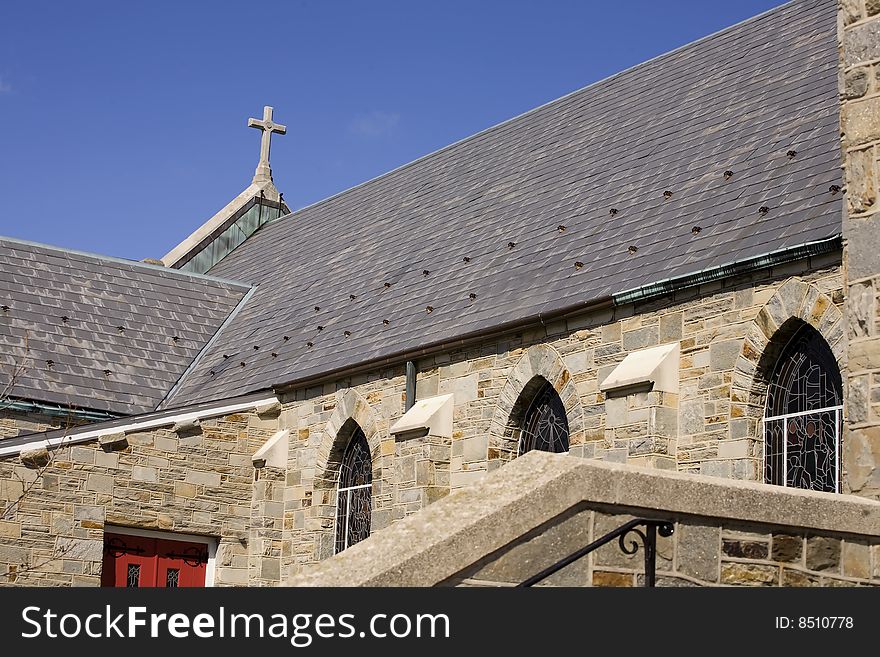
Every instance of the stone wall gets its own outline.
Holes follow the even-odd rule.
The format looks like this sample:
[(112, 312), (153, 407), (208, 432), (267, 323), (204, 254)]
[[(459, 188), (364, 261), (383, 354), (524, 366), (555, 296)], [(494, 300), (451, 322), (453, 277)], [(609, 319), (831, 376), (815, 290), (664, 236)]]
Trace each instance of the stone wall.
[[(523, 410), (523, 393), (536, 379), (552, 382), (564, 403), (571, 432), (572, 455), (737, 479), (761, 479), (761, 355), (771, 352), (775, 337), (790, 316), (814, 325), (838, 351), (842, 348), (841, 293), (837, 256), (831, 254), (738, 279), (685, 290), (663, 299), (598, 311), (419, 361), (417, 397), (454, 394), (453, 435), (394, 439), (388, 428), (404, 414), (406, 381), (403, 364), (282, 395), (280, 415), (238, 415), (206, 422), (192, 436), (166, 428), (128, 435), (121, 451), (91, 443), (61, 448), (17, 513), (0, 524), (0, 568), (16, 567), (18, 582), (97, 583), (101, 566), (92, 552), (101, 541), (103, 523), (219, 537), (217, 583), (239, 585), (272, 585), (333, 554), (336, 488), (340, 461), (355, 422), (364, 432), (371, 450), (373, 470), (372, 531), (377, 532), (485, 476), (515, 457), (517, 409)], [(674, 341), (680, 345), (678, 393), (646, 391), (607, 400), (599, 385), (629, 352)], [(279, 428), (290, 432), (286, 465), (252, 469), (251, 456)], [(35, 472), (11, 457), (0, 461), (1, 498), (10, 501)], [(59, 546), (75, 539), (84, 558), (58, 554)], [(28, 564), (49, 562), (29, 573)]]
[(841, 127), (847, 203), (844, 215), (845, 261), (847, 298), (846, 309), (849, 345), (848, 354), (847, 430), (845, 439), (851, 489), (865, 495), (880, 497), (880, 362), (880, 307), (877, 300), (880, 293), (880, 209), (877, 199), (877, 192), (880, 151), (880, 4), (875, 0), (840, 0), (841, 80)]
[[(829, 532), (806, 531), (800, 528), (745, 524), (713, 518), (678, 516), (671, 537), (657, 537), (656, 586), (872, 586), (880, 586), (880, 539)], [(457, 573), (449, 582), (461, 586), (492, 586), (515, 585), (631, 520), (633, 516), (602, 509), (585, 508), (570, 516), (560, 518), (537, 536), (507, 546), (489, 562)], [(626, 555), (615, 540), (547, 578), (539, 585), (618, 587), (644, 586), (644, 551), (640, 542), (636, 554)], [(655, 511), (646, 510), (644, 515), (656, 515)]]
[(0, 411), (0, 439), (32, 433), (36, 433), (59, 429), (67, 429), (89, 423), (71, 415), (67, 416), (63, 415), (20, 411), (7, 408)]
[(42, 452), (34, 451), (0, 460), (0, 509), (6, 509), (0, 522), (0, 585), (99, 585), (105, 527), (116, 526), (191, 534), (214, 538), (218, 541), (215, 581), (217, 585), (276, 584), (279, 577), (283, 474), (267, 472), (255, 483), (251, 456), (272, 434), (278, 421), (263, 419), (253, 414), (238, 414), (202, 421), (201, 425), (175, 430), (171, 427), (113, 436)]
[[(332, 554), (336, 477), (346, 437), (338, 434), (346, 421), (353, 418), (365, 431), (373, 457), (373, 530), (379, 530), (455, 490), (475, 482), (516, 455), (515, 426), (520, 395), (536, 375), (554, 384), (567, 411), (572, 455), (737, 479), (761, 480), (763, 395), (774, 358), (784, 343), (793, 321), (813, 324), (841, 358), (844, 351), (839, 254), (829, 254), (739, 278), (684, 290), (662, 299), (616, 307), (549, 324), (540, 330), (517, 333), (470, 348), (451, 351), (418, 361), (417, 398), (449, 393), (455, 398), (453, 439), (394, 440), (387, 429), (404, 414), (405, 374), (403, 364), (293, 392), (284, 397), (280, 425), (291, 433), (284, 508), (283, 577)], [(629, 352), (672, 341), (680, 344), (680, 384), (678, 393), (643, 392), (621, 399), (607, 399), (599, 385)]]
[[(345, 553), (309, 567), (287, 582), (294, 586), (412, 586), (509, 585), (519, 583), (624, 524), (633, 517), (646, 517), (673, 522), (675, 531), (670, 537), (658, 537), (656, 565), (657, 586), (880, 586), (880, 502), (853, 495), (823, 493), (589, 460), (533, 451), (468, 487), (460, 489), (421, 512), (349, 548)], [(577, 586), (638, 586), (644, 583), (644, 554), (641, 548), (631, 557), (622, 552), (616, 539), (551, 576), (543, 584)]]

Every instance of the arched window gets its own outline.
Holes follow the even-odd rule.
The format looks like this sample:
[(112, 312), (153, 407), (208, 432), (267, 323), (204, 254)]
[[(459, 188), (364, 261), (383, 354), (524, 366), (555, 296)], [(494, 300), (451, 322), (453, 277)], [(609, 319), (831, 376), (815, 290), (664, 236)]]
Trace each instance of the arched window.
[(369, 536), (371, 523), (372, 466), (369, 448), (366, 438), (361, 428), (356, 425), (343, 456), (340, 469), (339, 484), (337, 491), (335, 540), (335, 552), (338, 553)]
[(766, 483), (822, 491), (839, 492), (843, 398), (840, 372), (830, 348), (820, 334), (808, 325), (803, 325), (793, 336), (780, 355), (769, 383), (765, 416), (763, 421), (765, 442), (764, 465)]
[(518, 455), (534, 450), (559, 453), (569, 451), (569, 428), (565, 408), (558, 394), (549, 382), (544, 381), (535, 393), (522, 418), (518, 446)]

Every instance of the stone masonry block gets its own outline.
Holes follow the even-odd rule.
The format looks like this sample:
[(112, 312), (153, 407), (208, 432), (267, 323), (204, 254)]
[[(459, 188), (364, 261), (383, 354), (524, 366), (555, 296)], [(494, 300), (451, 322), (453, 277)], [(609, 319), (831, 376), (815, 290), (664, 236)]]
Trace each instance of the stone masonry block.
[(847, 305), (847, 312), (850, 338), (867, 337), (872, 333), (871, 329), (875, 319), (875, 298), (874, 289), (870, 281), (851, 285), (849, 289)]
[(749, 451), (749, 441), (744, 439), (738, 440), (728, 440), (720, 441), (718, 445), (718, 458), (725, 459), (729, 459), (746, 458), (750, 456)]
[(649, 326), (623, 333), (623, 349), (627, 351), (631, 351), (650, 347), (659, 344), (659, 334), (657, 326)]
[[(862, 17), (862, 10), (860, 0), (841, 0), (840, 5), (840, 9), (842, 14), (844, 25), (848, 25), (857, 21)], [(880, 4), (877, 0), (867, 0), (867, 3), (876, 3)]]
[(837, 570), (840, 564), (841, 540), (828, 537), (815, 536), (807, 539), (806, 554), (806, 565), (808, 569), (816, 571), (831, 570)]
[(221, 482), (221, 476), (219, 473), (198, 471), (190, 470), (186, 475), (186, 480), (188, 483), (199, 484), (211, 487), (219, 487)]
[(598, 570), (593, 572), (592, 577), (592, 587), (634, 587), (634, 578), (632, 573), (625, 573), (609, 571), (602, 571)]
[(50, 455), (48, 451), (44, 446), (39, 448), (29, 449), (21, 451), (19, 457), (22, 464), (29, 468), (37, 468), (45, 466), (50, 461)]
[(104, 493), (112, 493), (113, 489), (113, 478), (109, 476), (96, 474), (93, 473), (88, 475), (86, 486), (86, 490)]
[(871, 562), (870, 547), (865, 543), (860, 543), (848, 541), (844, 541), (842, 548), (841, 563), (843, 574), (847, 576), (859, 578), (871, 578)]
[(843, 40), (844, 52), (844, 66), (848, 68), (866, 61), (880, 58), (880, 21), (870, 21), (861, 25), (850, 28), (845, 31)]
[(719, 553), (721, 548), (720, 527), (714, 526), (707, 526), (679, 523), (676, 528), (677, 540), (677, 556), (678, 572), (709, 582), (718, 582), (718, 575)]
[(724, 340), (710, 344), (710, 369), (716, 371), (729, 370), (733, 368), (742, 349), (742, 345), (740, 340)]
[(665, 343), (681, 339), (683, 334), (683, 313), (677, 312), (660, 316), (659, 327), (660, 332), (659, 339), (660, 343)]
[(62, 556), (66, 559), (77, 559), (88, 561), (101, 562), (103, 554), (103, 540), (97, 539), (83, 539), (59, 537), (56, 541), (55, 552), (57, 556)]
[(439, 389), (439, 394), (453, 394), (455, 405), (465, 404), (478, 398), (478, 387), (479, 375), (476, 373), (470, 375), (451, 379), (445, 379), (440, 382)]
[(21, 522), (4, 521), (0, 521), (0, 538), (20, 539), (21, 535)]
[(707, 476), (726, 478), (733, 478), (733, 467), (730, 461), (703, 461), (700, 465), (700, 474)]
[[(850, 281), (877, 275), (877, 255), (880, 251), (880, 212), (860, 217), (850, 217), (845, 221), (844, 232), (848, 238), (847, 269)], [(880, 108), (878, 108), (876, 120), (880, 131)], [(880, 96), (877, 96), (878, 104), (880, 104)]]
[(128, 446), (128, 440), (125, 434), (121, 432), (115, 433), (103, 435), (98, 438), (99, 445), (106, 451), (112, 451), (124, 449)]
[(768, 558), (769, 547), (768, 543), (761, 541), (752, 541), (743, 539), (725, 538), (722, 545), (722, 551), (725, 556), (757, 560), (764, 560)]
[(705, 430), (705, 425), (704, 404), (702, 400), (694, 400), (680, 402), (679, 419), (679, 427), (681, 435), (691, 435), (701, 433)]
[(880, 459), (880, 427), (875, 426), (857, 429), (847, 429), (844, 441), (844, 460), (847, 465), (847, 482), (850, 489), (855, 492), (876, 490), (880, 492), (880, 469), (877, 464)]
[(783, 568), (781, 586), (786, 587), (816, 587), (821, 586), (821, 582), (820, 578), (810, 574), (788, 568)]
[(729, 585), (750, 586), (773, 586), (778, 584), (778, 567), (774, 566), (769, 566), (737, 563), (724, 563), (721, 567), (721, 583)]
[[(847, 152), (846, 174), (847, 196), (850, 212), (855, 213), (861, 213), (870, 211), (874, 207), (876, 199), (874, 148)], [(867, 74), (864, 74), (865, 80), (867, 86)]]
[(844, 80), (844, 89), (843, 98), (849, 100), (861, 97), (865, 95), (868, 89), (869, 71), (869, 67), (861, 67), (856, 69), (846, 72)]
[(859, 423), (867, 421), (869, 417), (869, 387), (870, 375), (863, 375), (861, 376), (851, 376), (848, 383), (847, 412), (847, 420), (851, 423)]
[(657, 436), (661, 436), (673, 438), (678, 436), (678, 409), (674, 408), (658, 407), (653, 407), (651, 415), (651, 425), (648, 432)]
[(627, 397), (610, 397), (605, 400), (606, 420), (606, 427), (615, 427), (623, 425), (628, 422), (628, 408), (629, 406)]
[(851, 343), (849, 351), (849, 359), (850, 371), (856, 372), (869, 369), (880, 369), (880, 338), (861, 340)]
[[(844, 124), (846, 146), (856, 146), (880, 139), (880, 96), (873, 96), (865, 99), (847, 102), (842, 109)], [(876, 23), (875, 29), (880, 29), (880, 23)], [(880, 44), (880, 36), (877, 43)]]
[(157, 481), (157, 468), (141, 466), (133, 466), (132, 471), (132, 479), (138, 481), (153, 482)]
[(572, 375), (585, 372), (591, 369), (591, 360), (586, 352), (582, 351), (579, 351), (566, 355), (563, 359), (565, 366)]

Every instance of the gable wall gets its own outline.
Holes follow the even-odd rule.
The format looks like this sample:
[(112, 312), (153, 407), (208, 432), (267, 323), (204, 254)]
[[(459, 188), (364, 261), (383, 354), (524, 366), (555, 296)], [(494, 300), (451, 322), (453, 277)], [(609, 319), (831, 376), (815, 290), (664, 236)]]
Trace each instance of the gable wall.
[[(269, 470), (255, 484), (251, 456), (272, 434), (277, 421), (263, 420), (253, 414), (241, 413), (204, 421), (198, 429), (176, 432), (170, 427), (127, 434), (122, 442), (101, 445), (97, 440), (50, 450), (48, 462), (8, 457), (0, 459), (0, 585), (97, 586), (100, 582), (105, 528), (112, 526), (193, 534), (218, 539), (215, 585), (256, 585), (277, 580), (281, 519), (273, 520), (273, 502), (279, 517), (283, 490), (276, 480), (284, 478)], [(273, 556), (272, 534), (277, 533)]]

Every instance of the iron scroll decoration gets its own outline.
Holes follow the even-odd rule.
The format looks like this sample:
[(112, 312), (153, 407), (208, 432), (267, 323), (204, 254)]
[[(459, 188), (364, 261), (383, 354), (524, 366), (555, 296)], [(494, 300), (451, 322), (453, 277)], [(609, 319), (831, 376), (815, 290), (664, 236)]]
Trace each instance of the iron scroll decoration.
[(202, 564), (207, 562), (207, 551), (197, 547), (185, 548), (182, 553), (171, 553), (164, 555), (167, 558), (181, 559), (185, 563), (193, 567), (197, 567)]
[[(636, 554), (639, 548), (639, 542), (635, 539), (639, 538), (644, 549), (645, 575), (645, 587), (655, 587), (656, 579), (656, 538), (658, 534), (662, 537), (671, 537), (674, 532), (674, 525), (671, 521), (641, 518), (637, 518), (628, 522), (517, 585), (517, 587), (530, 587), (540, 582), (591, 552), (617, 538), (621, 551), (628, 555)], [(644, 525), (644, 531), (638, 528)], [(634, 536), (627, 540), (630, 535)]]
[[(163, 555), (167, 558), (181, 559), (185, 564), (196, 567), (207, 562), (208, 558), (207, 550), (197, 547), (189, 547), (182, 551), (182, 553), (170, 553)], [(104, 548), (104, 552), (118, 558), (126, 554), (134, 554), (141, 555), (146, 551), (140, 547), (130, 547), (121, 539), (114, 537), (107, 541)]]
[(111, 555), (115, 558), (119, 558), (125, 554), (142, 554), (145, 550), (139, 547), (130, 547), (121, 539), (114, 537), (106, 542), (104, 549), (105, 552)]

